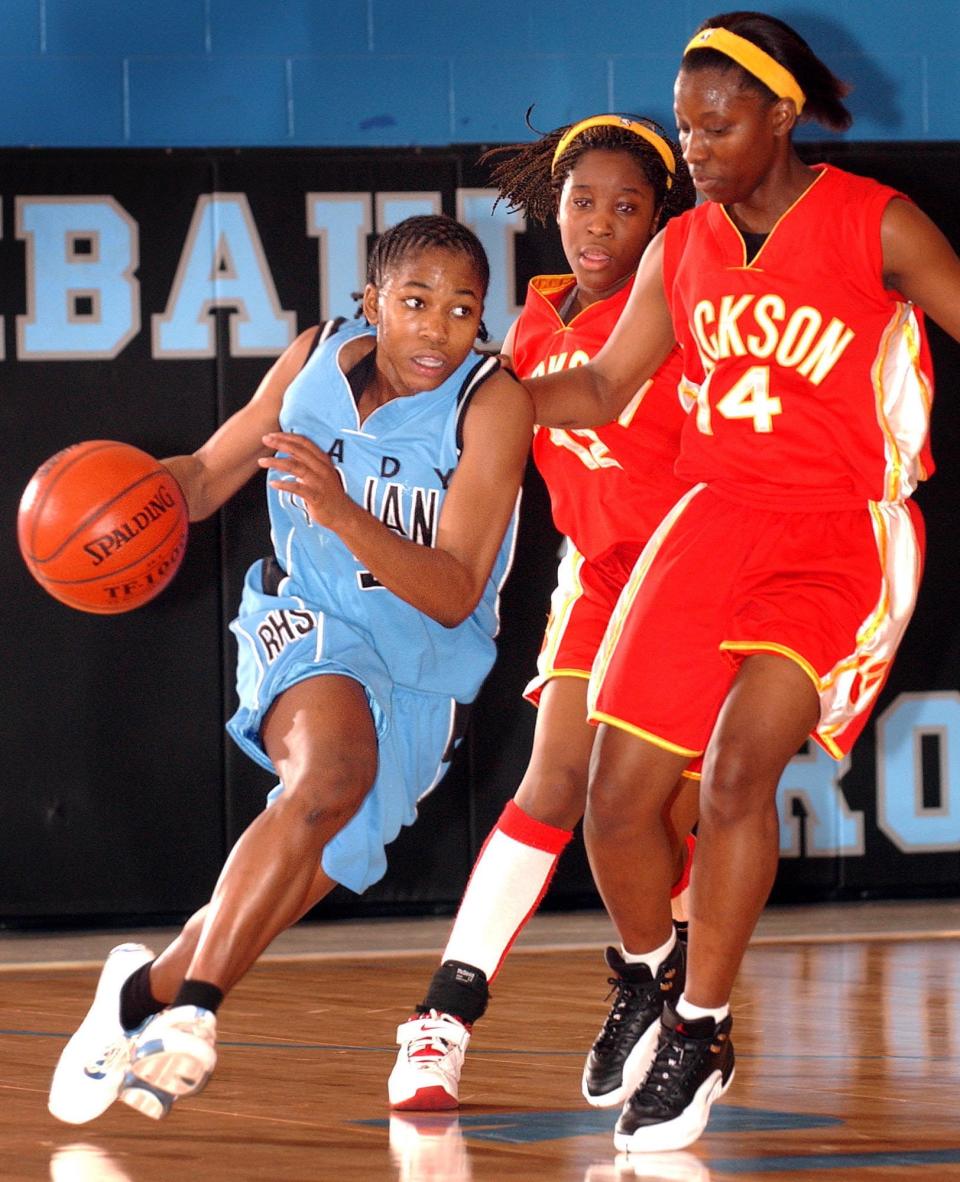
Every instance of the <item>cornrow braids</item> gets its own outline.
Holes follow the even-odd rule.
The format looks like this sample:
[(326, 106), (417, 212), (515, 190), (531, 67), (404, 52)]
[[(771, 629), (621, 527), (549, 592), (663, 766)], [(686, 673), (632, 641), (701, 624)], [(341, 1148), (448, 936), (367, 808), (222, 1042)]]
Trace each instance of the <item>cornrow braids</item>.
[(634, 157), (652, 188), (656, 205), (660, 210), (659, 226), (696, 203), (696, 192), (679, 147), (655, 121), (630, 114), (629, 119), (647, 127), (668, 145), (674, 157), (676, 170), (668, 187), (669, 174), (663, 159), (653, 145), (625, 127), (606, 125), (588, 127), (576, 136), (554, 164), (556, 147), (574, 124), (557, 128), (541, 135), (535, 142), (508, 145), (490, 150), (481, 156), (480, 163), (495, 161), (490, 176), (500, 193), (495, 204), (506, 200), (510, 212), (520, 211), (526, 217), (545, 226), (556, 215), (564, 183), (584, 153), (595, 150), (626, 152)]
[(367, 282), (377, 287), (381, 286), (387, 272), (403, 258), (430, 248), (437, 248), (465, 255), (474, 266), (481, 289), (481, 298), (486, 296), (490, 278), (489, 263), (483, 245), (474, 233), (461, 223), (446, 215), (418, 215), (407, 218), (388, 229), (377, 238), (369, 255), (367, 271)]

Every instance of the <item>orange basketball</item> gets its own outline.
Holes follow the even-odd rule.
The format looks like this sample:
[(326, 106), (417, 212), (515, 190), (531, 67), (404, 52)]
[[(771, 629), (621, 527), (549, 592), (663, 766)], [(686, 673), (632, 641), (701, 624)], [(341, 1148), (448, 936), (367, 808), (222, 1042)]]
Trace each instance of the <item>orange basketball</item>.
[(52, 597), (77, 610), (99, 614), (118, 614), (140, 607), (160, 593), (173, 580), (185, 552), (188, 530), (188, 510), (179, 485), (166, 468), (146, 452), (122, 442), (97, 440), (75, 443), (51, 457), (36, 471), (23, 493), (18, 512), (18, 539), (21, 553), (33, 577)]

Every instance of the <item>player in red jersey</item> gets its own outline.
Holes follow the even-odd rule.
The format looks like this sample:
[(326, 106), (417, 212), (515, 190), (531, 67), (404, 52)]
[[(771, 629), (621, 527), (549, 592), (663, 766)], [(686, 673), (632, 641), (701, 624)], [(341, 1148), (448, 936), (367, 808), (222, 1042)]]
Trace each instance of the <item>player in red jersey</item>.
[(792, 132), (801, 115), (838, 130), (851, 123), (842, 84), (789, 26), (762, 13), (736, 12), (707, 20), (685, 49), (675, 88), (675, 110), (683, 153), (704, 203), (670, 223), (646, 251), (623, 315), (601, 352), (587, 366), (525, 383), (535, 399), (537, 420), (565, 427), (610, 420), (677, 342), (683, 346), (685, 383), (697, 406), (683, 427), (677, 473), (697, 483), (665, 520), (637, 564), (593, 671), (590, 716), (599, 722), (584, 831), (598, 887), (628, 949), (657, 948), (671, 928), (665, 899), (673, 862), (660, 828), (660, 811), (687, 759), (705, 750), (685, 989), (679, 1001), (665, 1006), (655, 1064), (620, 1114), (614, 1143), (629, 1152), (676, 1149), (695, 1141), (734, 1074), (729, 999), (744, 952), (774, 879), (778, 857), (777, 785), (786, 764), (810, 735), (838, 759), (848, 751), (878, 695), (915, 601), (923, 557), (922, 522), (908, 496), (931, 469), (927, 438), (932, 382), (921, 308), (960, 340), (960, 261), (941, 232), (911, 202), (892, 189), (830, 167), (805, 165), (793, 147)]
[[(533, 455), (549, 490), (554, 521), (568, 540), (535, 677), (525, 695), (539, 706), (531, 760), (522, 782), (481, 849), (439, 969), (414, 1017), (399, 1029), (400, 1052), (389, 1082), (390, 1104), (399, 1109), (451, 1108), (457, 1105), (459, 1075), (471, 1027), (487, 1007), (488, 987), (524, 923), (535, 912), (585, 806), (590, 755), (596, 729), (585, 721), (588, 678), (609, 618), (638, 555), (660, 520), (690, 485), (673, 474), (685, 412), (677, 392), (682, 370), (679, 350), (674, 350), (651, 380), (644, 382), (615, 420), (594, 430), (536, 430)], [(677, 148), (657, 125), (637, 117), (603, 114), (548, 133), (532, 144), (511, 146), (493, 171), (502, 199), (545, 225), (555, 215), (572, 274), (537, 276), (530, 282), (524, 307), (502, 347), (520, 376), (530, 376), (582, 365), (602, 346), (626, 303), (639, 259), (657, 228), (695, 202), (694, 190)], [(606, 952), (617, 997), (586, 1064), (582, 1087), (589, 1104), (619, 1105), (641, 1079), (653, 1054), (663, 1000), (682, 988), (683, 958), (673, 927), (659, 949), (639, 959), (613, 947)], [(671, 879), (680, 921), (692, 846), (683, 841), (696, 819), (696, 778), (679, 767), (665, 812), (673, 849)]]

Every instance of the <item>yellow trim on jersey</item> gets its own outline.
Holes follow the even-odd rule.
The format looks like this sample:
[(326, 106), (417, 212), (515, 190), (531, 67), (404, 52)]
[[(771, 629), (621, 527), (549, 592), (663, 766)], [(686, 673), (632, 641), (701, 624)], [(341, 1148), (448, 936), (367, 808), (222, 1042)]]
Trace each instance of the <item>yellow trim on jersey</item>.
[(886, 444), (888, 460), (884, 492), (885, 500), (899, 500), (903, 469), (899, 446), (887, 420), (884, 404), (884, 394), (885, 390), (884, 377), (892, 341), (898, 329), (898, 323), (903, 305), (900, 306), (894, 316), (883, 331), (871, 374), (874, 390), (877, 421)]
[(576, 281), (576, 277), (572, 272), (562, 274), (539, 274), (532, 277), (529, 281), (529, 286), (540, 295), (546, 299), (560, 291), (572, 286)]
[(573, 288), (576, 284), (576, 277), (572, 274), (548, 275), (535, 276), (529, 280), (529, 286), (549, 309), (556, 320), (555, 332), (570, 332), (576, 328), (578, 319), (590, 310), (593, 305), (589, 305), (576, 313), (566, 325), (560, 317), (560, 309), (551, 297), (568, 288)]
[(548, 683), (553, 680), (564, 678), (582, 679), (589, 682), (590, 673), (585, 670), (569, 669), (549, 669), (542, 673), (539, 673), (526, 684), (522, 692), (522, 697), (538, 710), (540, 706), (540, 698)]
[(590, 128), (602, 126), (610, 126), (629, 131), (648, 142), (657, 151), (667, 170), (666, 186), (671, 188), (676, 172), (676, 161), (673, 153), (667, 142), (649, 127), (624, 115), (614, 114), (600, 114), (580, 121), (569, 128), (559, 141), (555, 150), (551, 166), (551, 174), (555, 171), (559, 159), (577, 137)]
[[(885, 402), (887, 388), (900, 386), (904, 379), (904, 370), (908, 366), (920, 395), (925, 421), (929, 423), (933, 397), (929, 382), (921, 363), (921, 347), (913, 306), (906, 301), (898, 303), (896, 311), (882, 334), (877, 354), (871, 369), (871, 379), (874, 390), (877, 421), (885, 440), (887, 459), (885, 478), (884, 499), (897, 502), (912, 493), (914, 475), (918, 481), (928, 478), (922, 460), (922, 448), (918, 448), (914, 457), (916, 472), (906, 472), (908, 488), (904, 489), (905, 468), (897, 435), (897, 424), (890, 425)], [(904, 351), (906, 358), (888, 379), (887, 373), (890, 354), (898, 361)], [(902, 411), (904, 407), (902, 398), (896, 408)]]
[(702, 781), (702, 773), (685, 768), (681, 773), (681, 777), (697, 782)]
[(665, 516), (643, 549), (622, 591), (609, 621), (594, 662), (592, 681), (593, 689), (588, 697), (588, 709), (591, 702), (595, 703), (598, 689), (603, 680), (630, 609), (649, 568), (676, 520), (683, 512), (692, 498), (707, 486), (701, 483), (688, 490)]
[(553, 663), (559, 650), (573, 610), (584, 594), (581, 573), (586, 560), (568, 539), (567, 548), (558, 565), (556, 585), (551, 595), (550, 610), (537, 663), (537, 676), (533, 682), (549, 677), (553, 671)]
[(700, 384), (695, 383), (683, 373), (678, 383), (677, 392), (682, 408), (689, 414), (697, 404), (701, 388)]
[[(771, 652), (779, 654), (793, 661), (810, 679), (818, 695), (822, 695), (824, 689), (828, 683), (821, 680), (813, 666), (796, 651), (774, 642), (722, 642), (719, 646), (721, 650), (746, 653)], [(845, 752), (834, 742), (832, 735), (841, 727), (833, 726), (817, 726), (811, 735), (827, 752), (831, 757), (838, 761), (845, 758)], [(842, 725), (847, 725), (850, 719), (846, 719)]]
[(591, 671), (572, 668), (551, 668), (548, 672), (542, 675), (538, 680), (545, 684), (548, 681), (557, 678), (577, 678), (589, 681)]
[(846, 758), (847, 754), (832, 738), (832, 734), (839, 728), (837, 727), (818, 729), (813, 732), (812, 738), (836, 761), (841, 761)]
[(780, 225), (784, 220), (819, 182), (826, 175), (827, 169), (821, 168), (811, 183), (791, 204), (777, 219), (772, 228), (767, 234), (763, 243), (752, 259), (748, 262), (746, 253), (747, 249), (742, 233), (735, 223), (724, 205), (719, 206), (721, 213), (725, 217), (736, 234), (740, 237), (743, 250), (743, 265), (738, 269), (749, 270), (763, 270), (757, 264), (767, 245)]
[(595, 711), (591, 711), (588, 715), (588, 721), (602, 722), (628, 732), (647, 741), (656, 746), (676, 754), (682, 755), (693, 758), (703, 754), (702, 750), (692, 750), (673, 743), (614, 716)]
[(714, 27), (703, 30), (695, 35), (685, 47), (684, 56), (694, 50), (707, 48), (716, 50), (730, 58), (763, 83), (781, 99), (792, 98), (799, 116), (804, 107), (806, 96), (793, 74), (755, 43), (723, 27)]
[(874, 524), (874, 533), (882, 574), (880, 596), (876, 607), (870, 618), (858, 630), (856, 641), (858, 650), (872, 640), (879, 629), (883, 626), (890, 614), (889, 591), (887, 577), (889, 553), (889, 537), (887, 524), (877, 504), (871, 501), (867, 506)]

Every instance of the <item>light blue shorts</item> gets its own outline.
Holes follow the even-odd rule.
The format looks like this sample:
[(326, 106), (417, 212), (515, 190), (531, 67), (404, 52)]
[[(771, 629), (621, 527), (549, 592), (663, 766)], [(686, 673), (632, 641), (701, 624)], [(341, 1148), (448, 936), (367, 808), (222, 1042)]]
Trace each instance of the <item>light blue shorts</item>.
[[(260, 732), (264, 716), (274, 700), (288, 687), (313, 676), (335, 674), (350, 677), (363, 685), (375, 724), (378, 746), (378, 769), (376, 779), (360, 808), (343, 829), (328, 842), (321, 859), (322, 870), (333, 880), (360, 894), (380, 879), (387, 869), (385, 846), (395, 839), (401, 827), (414, 823), (418, 802), (436, 786), (445, 773), (464, 730), (468, 708), (449, 697), (396, 685), (367, 636), (342, 620), (307, 608), (300, 597), (266, 594), (262, 589), (262, 562), (256, 562), (247, 573), (238, 617), (230, 624), (239, 644), (237, 679), (239, 707), (227, 724), (228, 733), (249, 756), (270, 771), (277, 772), (262, 745)], [(268, 804), (284, 790), (281, 783), (268, 795)]]

